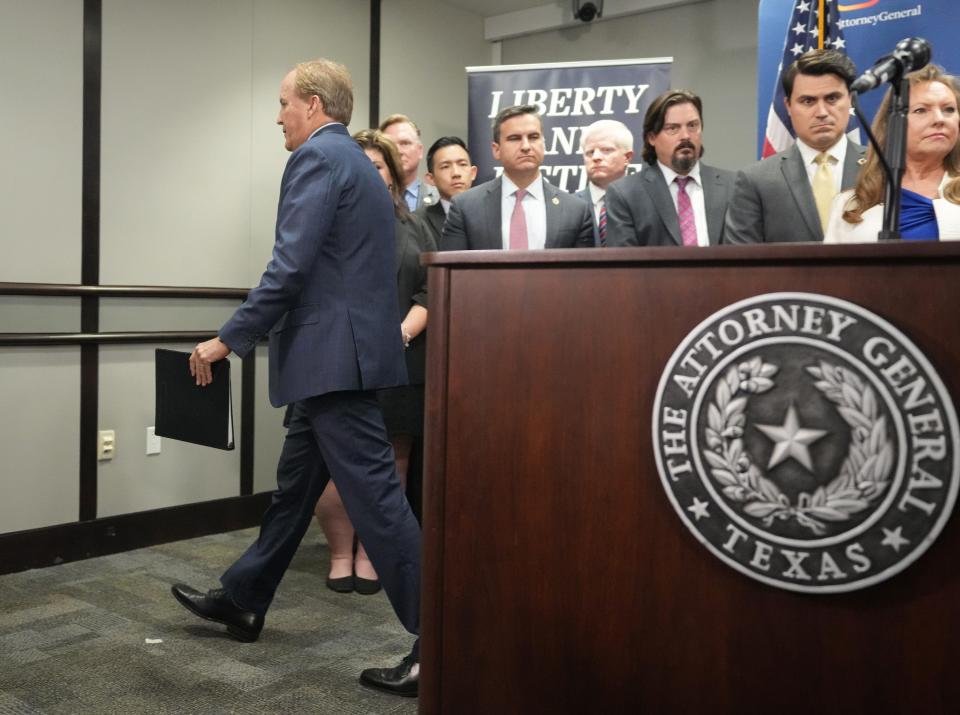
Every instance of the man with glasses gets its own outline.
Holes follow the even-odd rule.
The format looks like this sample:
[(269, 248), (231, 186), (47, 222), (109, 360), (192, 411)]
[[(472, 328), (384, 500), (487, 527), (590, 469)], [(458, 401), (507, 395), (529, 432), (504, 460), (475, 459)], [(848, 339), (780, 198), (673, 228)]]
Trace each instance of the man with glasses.
[(733, 192), (735, 173), (702, 164), (702, 102), (698, 96), (688, 90), (671, 90), (654, 99), (645, 114), (642, 158), (647, 165), (641, 172), (611, 183), (606, 192), (607, 246), (696, 246), (717, 245), (721, 241), (728, 202)]

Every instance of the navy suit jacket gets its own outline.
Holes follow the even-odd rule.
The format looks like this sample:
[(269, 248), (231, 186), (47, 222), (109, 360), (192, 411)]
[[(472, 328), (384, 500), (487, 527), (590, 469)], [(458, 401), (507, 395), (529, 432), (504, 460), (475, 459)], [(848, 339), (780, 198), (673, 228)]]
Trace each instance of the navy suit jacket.
[(393, 202), (381, 177), (341, 123), (328, 124), (290, 154), (282, 179), (273, 253), (259, 284), (219, 332), (220, 339), (242, 358), (253, 349), (260, 337), (271, 330), (269, 349), (269, 394), (274, 407), (335, 391), (380, 389), (406, 383), (397, 296)]

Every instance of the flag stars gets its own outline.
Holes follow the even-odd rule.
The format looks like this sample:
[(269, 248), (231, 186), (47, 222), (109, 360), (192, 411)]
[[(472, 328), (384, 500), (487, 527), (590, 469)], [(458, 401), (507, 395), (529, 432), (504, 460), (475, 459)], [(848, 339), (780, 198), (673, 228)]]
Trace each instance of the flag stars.
[(792, 29), (795, 34), (802, 34), (806, 32), (806, 28), (802, 23), (798, 22), (796, 26)]
[(798, 43), (796, 43), (790, 51), (794, 56), (798, 56), (804, 53), (804, 46)]
[(901, 547), (911, 543), (907, 539), (902, 536), (902, 526), (898, 526), (896, 529), (890, 530), (883, 527), (884, 537), (880, 545), (888, 546), (894, 549), (895, 553), (899, 553)]
[(810, 4), (802, 0), (796, 7), (797, 12), (806, 12), (810, 10)]
[(836, 49), (845, 49), (846, 44), (844, 38), (839, 37), (831, 41), (832, 46)]

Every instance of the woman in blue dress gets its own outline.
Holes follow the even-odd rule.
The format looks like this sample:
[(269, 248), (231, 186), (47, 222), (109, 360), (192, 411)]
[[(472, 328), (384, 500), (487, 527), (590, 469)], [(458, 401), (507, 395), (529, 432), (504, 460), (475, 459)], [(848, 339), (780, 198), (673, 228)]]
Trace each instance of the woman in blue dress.
[[(960, 86), (955, 79), (933, 64), (907, 75), (910, 90), (905, 171), (902, 184), (899, 231), (903, 240), (960, 240), (960, 125)], [(872, 146), (853, 190), (844, 191), (835, 198), (825, 234), (825, 243), (875, 242), (882, 227), (885, 183), (882, 167)], [(887, 115), (892, 93), (888, 90), (874, 120), (873, 131), (880, 145), (885, 145), (887, 131)]]

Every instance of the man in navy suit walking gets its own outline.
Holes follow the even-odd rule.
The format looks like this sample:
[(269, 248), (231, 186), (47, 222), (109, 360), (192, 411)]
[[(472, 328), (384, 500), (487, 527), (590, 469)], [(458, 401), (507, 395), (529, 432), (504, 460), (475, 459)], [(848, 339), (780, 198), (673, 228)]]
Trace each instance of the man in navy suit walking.
[[(197, 345), (190, 358), (191, 372), (201, 386), (212, 381), (210, 364), (234, 352), (243, 358), (269, 330), (269, 396), (273, 405), (295, 404), (277, 470), (278, 487), (262, 522), (259, 538), (221, 577), (222, 588), (202, 593), (180, 583), (171, 588), (176, 599), (195, 615), (227, 625), (227, 633), (241, 641), (256, 641), (278, 586), (312, 518), (315, 503), (330, 478), (334, 480), (361, 541), (365, 545), (396, 614), (410, 633), (419, 634), (420, 572), (420, 529), (402, 490), (374, 390), (406, 382), (395, 280), (394, 216), (391, 198), (378, 172), (346, 131), (353, 109), (352, 81), (345, 67), (327, 59), (298, 64), (281, 82), (278, 124), (282, 126), (289, 157), (282, 179), (274, 250), (261, 281), (213, 339)], [(360, 682), (399, 695), (416, 696), (419, 678), (418, 640), (410, 654), (395, 668), (364, 670)]]

